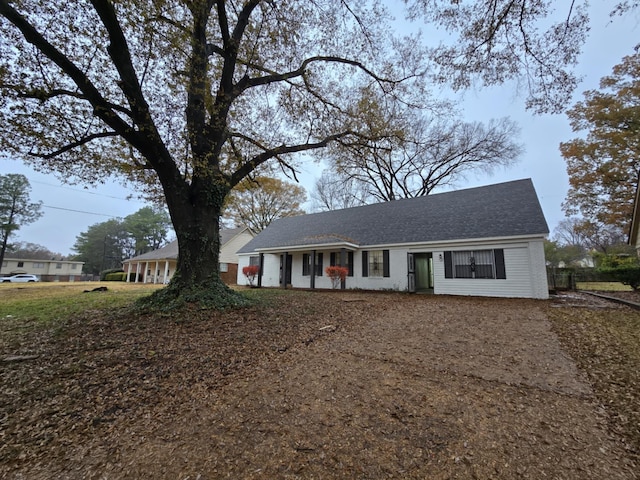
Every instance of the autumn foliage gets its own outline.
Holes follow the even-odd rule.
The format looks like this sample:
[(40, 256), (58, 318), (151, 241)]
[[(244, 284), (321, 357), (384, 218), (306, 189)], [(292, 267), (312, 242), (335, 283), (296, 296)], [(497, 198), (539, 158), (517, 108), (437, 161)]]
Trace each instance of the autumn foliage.
[(634, 199), (640, 168), (640, 161), (637, 154), (640, 148), (640, 112), (637, 107), (640, 96), (640, 53), (623, 58), (622, 63), (614, 67), (612, 75), (602, 78), (599, 89), (584, 92), (584, 100), (578, 103), (567, 112), (573, 131), (579, 133), (579, 137), (560, 145), (560, 151), (566, 161), (570, 188), (562, 209), (569, 215), (580, 214), (584, 219), (594, 224), (615, 226), (626, 231), (631, 220)]
[(346, 277), (348, 273), (348, 268), (339, 266), (330, 266), (325, 269), (326, 274), (331, 280), (332, 284), (332, 288), (338, 288), (342, 282), (346, 280)]
[(255, 277), (258, 275), (259, 271), (259, 266), (257, 265), (249, 265), (242, 268), (242, 273), (245, 275), (251, 286), (254, 286)]

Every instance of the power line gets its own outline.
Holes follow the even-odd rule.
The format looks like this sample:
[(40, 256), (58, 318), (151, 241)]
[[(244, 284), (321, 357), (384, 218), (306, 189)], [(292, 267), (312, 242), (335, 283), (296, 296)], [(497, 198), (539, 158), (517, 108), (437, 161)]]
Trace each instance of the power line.
[(116, 216), (94, 212), (90, 212), (72, 209), (45, 205), (41, 205), (44, 207), (59, 210), (67, 211), (71, 212), (87, 214), (112, 218), (119, 218)]
[(43, 185), (55, 187), (84, 193), (116, 199), (130, 201), (130, 199), (116, 196), (110, 195), (94, 192), (89, 191), (85, 189), (78, 189), (62, 185), (50, 184), (50, 183), (32, 180), (31, 183), (35, 183)]

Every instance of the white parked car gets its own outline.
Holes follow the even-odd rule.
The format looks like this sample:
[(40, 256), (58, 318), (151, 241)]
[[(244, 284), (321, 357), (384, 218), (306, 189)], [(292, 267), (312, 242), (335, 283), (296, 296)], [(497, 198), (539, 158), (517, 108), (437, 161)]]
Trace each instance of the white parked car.
[(15, 283), (22, 282), (38, 282), (39, 280), (36, 275), (26, 274), (14, 274), (16, 275), (6, 276), (0, 277), (0, 282), (4, 283), (9, 282)]

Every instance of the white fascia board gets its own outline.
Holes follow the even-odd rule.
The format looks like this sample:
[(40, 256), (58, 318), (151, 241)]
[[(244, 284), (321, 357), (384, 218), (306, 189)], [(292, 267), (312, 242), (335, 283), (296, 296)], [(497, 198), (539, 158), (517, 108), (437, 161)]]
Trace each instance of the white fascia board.
[(365, 250), (382, 249), (395, 248), (403, 248), (409, 251), (428, 248), (432, 249), (456, 247), (473, 246), (488, 244), (525, 242), (532, 240), (543, 240), (548, 236), (545, 234), (539, 234), (535, 235), (528, 235), (504, 237), (478, 238), (456, 240), (452, 240), (425, 242), (420, 242), (389, 244), (363, 245), (358, 248)]
[(344, 248), (355, 251), (360, 248), (358, 245), (346, 242), (338, 242), (334, 243), (311, 244), (303, 245), (297, 245), (259, 248), (254, 251), (260, 253), (280, 253), (298, 251), (323, 250), (329, 250), (339, 248)]

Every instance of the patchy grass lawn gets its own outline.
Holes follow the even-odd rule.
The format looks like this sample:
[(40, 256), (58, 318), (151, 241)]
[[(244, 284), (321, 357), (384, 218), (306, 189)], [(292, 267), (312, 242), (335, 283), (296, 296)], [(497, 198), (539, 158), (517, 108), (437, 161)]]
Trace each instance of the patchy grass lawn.
[(634, 291), (629, 285), (625, 285), (619, 282), (577, 282), (575, 287), (579, 290), (598, 291)]
[[(129, 305), (138, 298), (150, 294), (163, 285), (125, 283), (125, 282), (44, 282), (23, 284), (7, 283), (0, 283), (0, 320), (18, 322), (28, 321), (37, 324), (48, 324), (52, 322), (61, 321), (84, 312), (118, 308)], [(84, 291), (106, 286), (107, 291), (91, 292)]]

